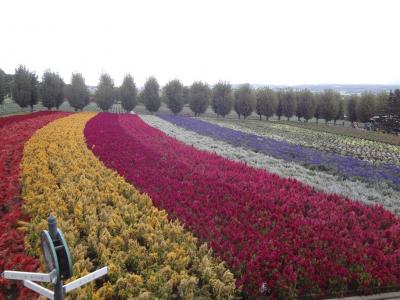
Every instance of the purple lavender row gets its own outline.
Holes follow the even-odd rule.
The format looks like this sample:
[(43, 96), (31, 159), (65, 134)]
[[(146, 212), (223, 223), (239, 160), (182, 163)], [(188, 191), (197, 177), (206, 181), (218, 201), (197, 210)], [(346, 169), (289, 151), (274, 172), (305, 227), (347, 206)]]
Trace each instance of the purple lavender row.
[(367, 182), (385, 182), (397, 189), (400, 189), (400, 168), (396, 166), (387, 164), (378, 166), (362, 160), (349, 156), (343, 156), (333, 153), (326, 152), (289, 143), (235, 130), (206, 122), (195, 118), (171, 115), (159, 115), (159, 117), (176, 125), (203, 135), (226, 142), (235, 146), (248, 148), (261, 153), (283, 160), (298, 163), (311, 169), (315, 169), (348, 178), (357, 178)]

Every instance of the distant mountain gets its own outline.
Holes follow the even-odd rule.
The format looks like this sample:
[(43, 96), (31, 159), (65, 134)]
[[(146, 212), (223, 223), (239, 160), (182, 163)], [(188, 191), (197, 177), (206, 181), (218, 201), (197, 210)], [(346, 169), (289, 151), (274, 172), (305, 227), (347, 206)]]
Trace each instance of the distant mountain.
[[(388, 91), (398, 89), (400, 89), (400, 85), (390, 85), (368, 84), (331, 84), (309, 85), (295, 85), (291, 86), (287, 85), (278, 85), (256, 84), (250, 84), (254, 88), (258, 88), (262, 87), (269, 86), (273, 89), (276, 90), (283, 88), (304, 89), (308, 89), (314, 92), (318, 92), (322, 91), (326, 89), (332, 89), (337, 91), (344, 95), (353, 94), (360, 94), (367, 91), (378, 93), (384, 91)], [(236, 87), (237, 85), (233, 85)]]

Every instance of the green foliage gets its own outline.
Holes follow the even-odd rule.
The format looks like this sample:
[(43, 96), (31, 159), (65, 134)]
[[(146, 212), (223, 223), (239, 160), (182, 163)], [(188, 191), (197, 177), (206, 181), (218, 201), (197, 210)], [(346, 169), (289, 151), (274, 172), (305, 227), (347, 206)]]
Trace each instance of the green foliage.
[(269, 117), (273, 116), (277, 108), (278, 103), (278, 99), (277, 95), (272, 89), (268, 88), (261, 88), (263, 89), (258, 89), (256, 93), (256, 111), (257, 113), (260, 117), (265, 116), (268, 121)]
[(233, 99), (232, 87), (229, 83), (221, 82), (220, 82), (215, 85), (214, 86), (212, 92), (212, 107), (214, 111), (217, 115), (218, 116), (220, 115), (224, 117), (228, 114), (229, 114), (232, 109)]
[(333, 90), (329, 89), (321, 93), (320, 98), (320, 109), (321, 109), (320, 113), (322, 118), (325, 119), (326, 123), (334, 119), (335, 117), (338, 113), (339, 106), (339, 102), (341, 99), (341, 95), (337, 92)]
[(288, 119), (288, 120), (295, 114), (296, 110), (296, 96), (293, 90), (291, 89), (285, 89), (287, 90), (283, 91), (281, 103), (282, 115), (286, 116)]
[(316, 100), (314, 95), (310, 90), (306, 89), (299, 92), (298, 91), (297, 98), (297, 116), (303, 118), (307, 121), (312, 118), (314, 117), (317, 106)]
[[(33, 106), (37, 104), (39, 99), (39, 85), (38, 78), (36, 74), (32, 72), (31, 75), (31, 96), (30, 105), (32, 112), (33, 110)], [(57, 107), (58, 109), (58, 106)]]
[(383, 127), (384, 128), (386, 132), (390, 132), (394, 129), (400, 130), (400, 90), (396, 88), (395, 92), (391, 91), (386, 100), (386, 102), (383, 109), (380, 114), (381, 118), (380, 123), (382, 123)]
[(368, 92), (364, 92), (361, 96), (359, 104), (357, 107), (357, 117), (359, 121), (363, 122), (367, 122), (371, 119), (370, 118), (374, 116), (376, 112), (376, 96), (372, 93)]
[(208, 107), (210, 100), (211, 92), (209, 87), (207, 84), (200, 82), (194, 82), (190, 88), (190, 92), (189, 103), (190, 108), (196, 116), (198, 116), (206, 111)]
[(89, 102), (89, 91), (85, 83), (84, 77), (79, 73), (73, 73), (71, 79), (71, 85), (69, 85), (65, 92), (69, 103), (75, 110), (75, 111), (80, 110), (82, 110)]
[(61, 77), (56, 73), (46, 70), (43, 75), (42, 79), (41, 90), (41, 97), (43, 106), (49, 109), (55, 107), (58, 109), (63, 102), (64, 98), (64, 83)]
[(357, 121), (357, 107), (360, 100), (360, 97), (357, 95), (352, 95), (348, 97), (347, 102), (346, 108), (347, 110), (347, 117), (350, 122), (353, 122)]
[(2, 104), (4, 100), (5, 96), (5, 74), (0, 68), (0, 104)]
[(166, 86), (163, 88), (163, 93), (165, 97), (168, 108), (175, 114), (177, 114), (182, 111), (184, 103), (183, 92), (183, 87), (182, 83), (178, 80), (173, 80), (169, 82), (168, 82)]
[(338, 103), (338, 109), (336, 114), (334, 118), (334, 122), (336, 125), (336, 121), (339, 120), (344, 120), (344, 102), (341, 98)]
[(95, 99), (98, 106), (102, 111), (107, 111), (111, 108), (115, 101), (115, 96), (114, 83), (112, 79), (109, 74), (105, 73), (101, 75), (99, 84), (96, 91), (95, 95)]
[(386, 108), (388, 104), (390, 94), (385, 91), (384, 91), (377, 94), (376, 95), (376, 112), (378, 113), (386, 110)]
[(144, 86), (144, 88), (142, 92), (141, 97), (145, 106), (148, 111), (153, 112), (157, 112), (161, 106), (161, 102), (159, 92), (159, 85), (155, 77), (150, 77), (146, 82)]
[(138, 101), (137, 96), (137, 89), (132, 77), (130, 74), (129, 74), (124, 77), (123, 83), (119, 89), (119, 96), (121, 100), (121, 104), (124, 109), (128, 112), (132, 111), (135, 107), (136, 106)]
[(15, 103), (16, 103), (22, 108), (29, 106), (31, 102), (32, 86), (31, 72), (24, 66), (20, 65), (15, 71), (14, 79), (12, 87), (12, 97)]
[(319, 119), (321, 118), (322, 104), (321, 98), (322, 94), (323, 93), (317, 93), (314, 95), (315, 101), (315, 107), (314, 118), (316, 119), (316, 123), (318, 123)]
[(256, 103), (256, 98), (249, 84), (243, 84), (235, 91), (234, 96), (235, 100), (234, 101), (234, 108), (239, 117), (239, 119), (242, 114), (244, 118), (246, 118), (251, 115), (255, 107)]
[(183, 97), (184, 101), (183, 99), (184, 105), (191, 103), (190, 102), (190, 90), (191, 88), (187, 86), (184, 86), (183, 89)]
[(283, 104), (284, 92), (281, 88), (277, 93), (277, 99), (278, 101), (276, 111), (276, 115), (277, 115), (279, 120), (280, 120), (283, 114)]

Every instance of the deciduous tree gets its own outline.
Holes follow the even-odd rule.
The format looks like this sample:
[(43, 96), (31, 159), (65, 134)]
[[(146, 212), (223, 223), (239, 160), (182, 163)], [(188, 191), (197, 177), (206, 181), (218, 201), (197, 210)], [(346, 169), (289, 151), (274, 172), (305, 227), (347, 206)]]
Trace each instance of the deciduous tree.
[(286, 116), (289, 121), (292, 116), (293, 116), (296, 110), (296, 97), (294, 92), (292, 89), (288, 89), (284, 91), (282, 97), (282, 115)]
[(367, 122), (371, 119), (370, 118), (374, 116), (376, 112), (376, 96), (372, 93), (370, 92), (366, 92), (361, 95), (359, 104), (357, 107), (357, 117), (360, 122)]
[(141, 94), (141, 97), (147, 110), (151, 112), (157, 112), (161, 106), (161, 102), (159, 92), (159, 85), (155, 77), (150, 77), (146, 82), (144, 86), (144, 88)]
[(41, 88), (41, 97), (43, 106), (49, 109), (49, 110), (54, 107), (58, 108), (63, 102), (64, 98), (63, 89), (65, 84), (60, 76), (56, 73), (49, 71), (51, 70), (46, 70), (43, 75), (42, 79)]
[(334, 119), (338, 112), (339, 106), (339, 102), (341, 99), (341, 95), (337, 92), (331, 89), (328, 89), (323, 91), (320, 97), (321, 112), (321, 116), (325, 121), (327, 123), (332, 120)]
[(243, 84), (235, 91), (234, 95), (235, 99), (234, 104), (234, 108), (240, 119), (241, 114), (245, 119), (252, 114), (256, 104), (256, 97), (249, 84)]
[(168, 108), (175, 114), (177, 114), (181, 112), (183, 108), (184, 103), (183, 92), (183, 87), (182, 83), (178, 80), (173, 80), (169, 82), (168, 82), (166, 86), (163, 88), (163, 93), (165, 97), (167, 105)]
[(232, 110), (233, 98), (232, 88), (230, 84), (225, 82), (220, 82), (215, 85), (214, 86), (212, 92), (212, 107), (215, 113), (219, 116), (225, 117)]
[(132, 77), (130, 74), (129, 74), (124, 77), (123, 83), (119, 89), (119, 95), (121, 100), (121, 104), (124, 109), (128, 112), (132, 111), (135, 107), (137, 104), (137, 89)]
[(101, 75), (100, 79), (95, 95), (95, 100), (99, 108), (103, 111), (107, 111), (111, 108), (115, 101), (115, 96), (114, 83), (112, 79), (109, 74), (105, 73)]
[(209, 105), (211, 95), (209, 86), (205, 83), (199, 82), (195, 82), (191, 85), (190, 89), (189, 98), (189, 104), (190, 108), (196, 116), (198, 116), (206, 111)]
[(303, 117), (306, 122), (309, 120), (314, 117), (316, 109), (316, 100), (314, 95), (310, 90), (306, 89), (301, 91), (298, 94), (298, 106), (297, 110), (300, 111), (300, 116)]
[(359, 101), (359, 96), (354, 94), (352, 95), (350, 95), (347, 99), (347, 103), (346, 107), (347, 111), (347, 117), (350, 122), (356, 122), (357, 120), (357, 108)]
[(84, 77), (79, 73), (73, 73), (71, 79), (71, 84), (68, 88), (66, 94), (69, 104), (76, 110), (74, 111), (81, 110), (89, 103), (89, 91), (85, 83)]
[(334, 123), (336, 126), (336, 122), (339, 120), (343, 120), (344, 118), (344, 102), (341, 98), (338, 103), (338, 109), (336, 115), (334, 117)]
[(15, 71), (14, 80), (12, 86), (12, 97), (15, 103), (16, 103), (22, 108), (29, 106), (31, 102), (32, 87), (31, 76), (31, 72), (24, 66), (20, 65)]
[(4, 100), (5, 96), (5, 73), (0, 68), (0, 104), (2, 104)]
[(268, 121), (269, 117), (273, 116), (276, 110), (278, 103), (278, 99), (277, 95), (272, 89), (268, 88), (262, 88), (257, 90), (256, 95), (256, 111), (259, 116), (260, 116), (260, 121), (262, 116), (265, 116)]

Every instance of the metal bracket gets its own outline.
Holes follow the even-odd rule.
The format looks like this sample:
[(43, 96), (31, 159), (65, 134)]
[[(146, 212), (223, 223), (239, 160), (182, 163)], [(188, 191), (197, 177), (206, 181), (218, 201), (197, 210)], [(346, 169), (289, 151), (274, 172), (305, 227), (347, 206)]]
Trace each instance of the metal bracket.
[(41, 282), (52, 282), (52, 280), (51, 273), (37, 273), (29, 272), (11, 271), (7, 271), (9, 270), (2, 272), (2, 276), (6, 279), (15, 280), (27, 280)]
[(54, 300), (54, 292), (45, 288), (40, 285), (33, 282), (29, 280), (24, 280), (23, 282), (25, 287), (26, 287), (43, 296), (44, 296), (49, 299)]
[(103, 276), (107, 274), (108, 270), (108, 267), (104, 267), (100, 269), (95, 271), (65, 285), (64, 284), (64, 289), (65, 293), (67, 293), (72, 290), (77, 288), (88, 283), (97, 279), (98, 278)]

